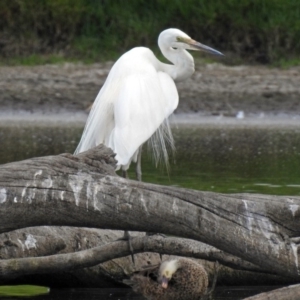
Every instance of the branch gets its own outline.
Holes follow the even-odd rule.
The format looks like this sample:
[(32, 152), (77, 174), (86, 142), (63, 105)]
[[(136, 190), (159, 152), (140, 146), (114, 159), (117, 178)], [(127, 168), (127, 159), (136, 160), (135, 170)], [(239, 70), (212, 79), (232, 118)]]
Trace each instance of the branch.
[[(0, 261), (0, 278), (8, 278), (31, 274), (54, 273), (62, 271), (69, 271), (89, 267), (117, 258), (127, 256), (131, 254), (126, 241), (117, 241), (97, 247), (73, 253), (61, 254), (39, 257), (14, 258)], [(227, 256), (214, 248), (199, 242), (171, 237), (167, 238), (163, 238), (155, 236), (144, 236), (142, 237), (136, 237), (132, 239), (132, 245), (134, 249), (134, 253), (149, 252), (183, 256), (214, 261), (218, 260), (228, 266), (250, 271), (263, 272), (267, 272), (252, 264), (230, 255)]]

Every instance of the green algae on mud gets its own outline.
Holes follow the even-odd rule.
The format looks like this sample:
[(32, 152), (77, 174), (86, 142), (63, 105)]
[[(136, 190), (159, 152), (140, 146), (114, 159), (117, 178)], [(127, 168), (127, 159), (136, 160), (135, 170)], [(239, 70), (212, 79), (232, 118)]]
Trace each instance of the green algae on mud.
[(41, 286), (29, 285), (10, 285), (8, 286), (0, 286), (0, 299), (2, 296), (11, 297), (23, 297), (36, 296), (44, 294), (48, 294), (50, 290), (50, 288)]

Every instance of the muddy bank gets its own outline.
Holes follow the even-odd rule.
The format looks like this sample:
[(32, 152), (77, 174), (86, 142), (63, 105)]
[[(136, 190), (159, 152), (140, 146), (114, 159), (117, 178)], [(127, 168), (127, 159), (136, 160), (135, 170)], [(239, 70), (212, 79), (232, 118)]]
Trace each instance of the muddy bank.
[[(230, 67), (217, 64), (202, 65), (196, 63), (196, 71), (192, 78), (177, 84), (180, 97), (180, 103), (176, 113), (200, 112), (206, 115), (228, 115), (235, 116), (238, 111), (242, 111), (246, 114), (276, 114), (280, 113), (297, 115), (300, 111), (300, 67), (283, 70), (258, 66), (244, 66)], [(8, 110), (16, 112), (21, 110), (29, 112), (47, 112), (84, 111), (89, 107), (103, 84), (113, 63), (87, 65), (79, 64), (50, 65), (30, 67), (0, 67), (0, 111), (4, 112)]]

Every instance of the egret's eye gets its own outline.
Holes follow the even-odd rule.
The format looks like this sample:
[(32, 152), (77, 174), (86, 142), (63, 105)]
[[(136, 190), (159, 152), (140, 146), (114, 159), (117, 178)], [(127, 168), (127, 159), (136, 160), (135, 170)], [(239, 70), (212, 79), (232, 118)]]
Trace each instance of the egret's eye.
[(172, 48), (173, 50), (177, 50), (179, 48), (173, 47)]
[(179, 42), (184, 42), (185, 40), (185, 39), (181, 37), (177, 37), (176, 40)]

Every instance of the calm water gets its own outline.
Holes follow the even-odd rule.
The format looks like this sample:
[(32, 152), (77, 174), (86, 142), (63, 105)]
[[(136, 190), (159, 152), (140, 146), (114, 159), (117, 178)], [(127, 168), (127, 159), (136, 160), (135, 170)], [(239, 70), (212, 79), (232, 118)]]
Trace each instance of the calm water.
[[(144, 149), (142, 168), (144, 181), (210, 191), (229, 193), (242, 192), (264, 193), (282, 195), (300, 195), (300, 126), (264, 126), (260, 127), (254, 126), (207, 125), (199, 124), (195, 126), (189, 125), (183, 125), (173, 129), (176, 145), (176, 153), (171, 163), (171, 168), (169, 175), (161, 165), (156, 168)], [(47, 126), (34, 123), (25, 123), (21, 125), (0, 124), (0, 164), (38, 156), (53, 155), (66, 152), (73, 153), (82, 133), (82, 124), (54, 124)], [(130, 173), (130, 177), (134, 178), (133, 169)]]
[[(194, 126), (185, 124), (173, 129), (177, 150), (171, 165), (169, 175), (163, 167), (156, 168), (144, 149), (142, 168), (144, 181), (210, 191), (228, 193), (245, 192), (262, 193), (282, 195), (300, 195), (300, 126), (264, 126), (244, 125), (234, 126), (221, 124), (211, 125), (199, 124)], [(53, 155), (66, 152), (73, 153), (82, 133), (82, 123), (78, 124), (54, 123), (47, 125), (36, 123), (26, 123), (20, 124), (5, 122), (0, 122), (0, 164), (38, 156)], [(131, 293), (129, 289), (52, 289), (49, 295), (37, 297), (35, 299), (57, 300), (64, 299), (81, 300), (90, 299), (142, 299)], [(227, 288), (217, 287), (215, 299), (237, 300), (273, 288), (267, 287), (249, 287)], [(130, 171), (130, 177), (134, 179), (134, 172)]]
[(258, 129), (257, 127), (205, 127), (199, 126), (195, 127), (185, 126), (174, 131), (177, 148), (177, 152), (175, 156), (175, 164), (172, 163), (169, 178), (165, 172), (158, 172), (153, 168), (153, 164), (143, 164), (144, 180), (164, 184), (176, 185), (189, 188), (226, 193), (246, 192), (282, 195), (300, 195), (300, 128), (274, 128), (266, 127)]

